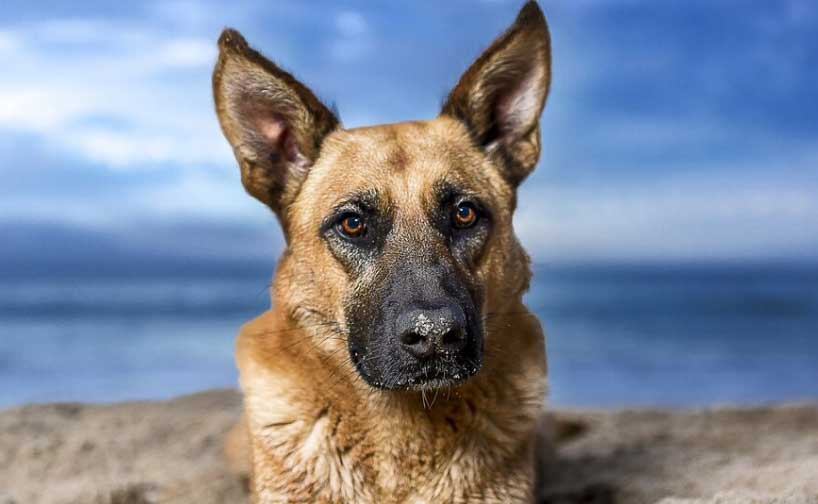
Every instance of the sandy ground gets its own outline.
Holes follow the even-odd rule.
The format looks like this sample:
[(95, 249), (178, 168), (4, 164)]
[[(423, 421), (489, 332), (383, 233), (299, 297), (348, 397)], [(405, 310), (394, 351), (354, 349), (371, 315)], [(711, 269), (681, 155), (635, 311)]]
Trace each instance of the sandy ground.
[[(596, 503), (643, 503), (682, 504), (705, 503), (818, 503), (818, 403), (748, 408), (718, 408), (690, 411), (684, 410), (556, 411), (543, 424), (552, 442), (542, 448), (544, 464), (540, 502), (552, 504)], [(222, 456), (222, 440), (240, 410), (240, 397), (233, 391), (211, 391), (164, 402), (133, 402), (108, 405), (59, 404), (26, 406), (0, 411), (0, 504), (57, 503), (141, 504), (146, 503), (246, 503), (242, 485), (227, 472)]]

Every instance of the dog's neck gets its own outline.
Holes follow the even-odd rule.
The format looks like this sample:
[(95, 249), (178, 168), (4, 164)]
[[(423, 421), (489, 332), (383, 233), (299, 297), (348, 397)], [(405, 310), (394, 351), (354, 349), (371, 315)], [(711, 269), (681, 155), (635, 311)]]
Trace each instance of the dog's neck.
[(260, 502), (273, 502), (280, 498), (318, 502), (443, 502), (447, 501), (514, 502), (529, 500), (533, 479), (533, 435), (545, 397), (546, 375), (543, 337), (538, 324), (522, 306), (517, 306), (500, 331), (488, 329), (484, 369), (465, 384), (451, 390), (416, 392), (381, 391), (372, 389), (350, 368), (332, 368), (304, 341), (315, 336), (293, 322), (292, 318), (274, 309), (248, 325), (241, 332), (237, 351), (254, 454), (254, 486)]

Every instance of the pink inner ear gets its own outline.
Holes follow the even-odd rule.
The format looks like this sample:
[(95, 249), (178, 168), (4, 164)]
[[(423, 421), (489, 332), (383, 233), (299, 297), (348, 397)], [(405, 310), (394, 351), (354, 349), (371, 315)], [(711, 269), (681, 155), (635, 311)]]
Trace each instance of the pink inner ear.
[(276, 150), (280, 150), (282, 142), (285, 136), (287, 128), (285, 122), (271, 116), (257, 120), (258, 130), (266, 142)]
[(292, 133), (287, 123), (283, 120), (271, 115), (257, 120), (256, 125), (258, 132), (274, 154), (281, 157), (287, 161), (295, 164), (299, 166), (308, 165), (307, 159), (302, 155), (295, 137)]
[(535, 67), (529, 71), (526, 76), (500, 96), (496, 105), (496, 114), (502, 133), (509, 135), (522, 134), (530, 127), (532, 122), (537, 120), (541, 111), (542, 78), (541, 71)]

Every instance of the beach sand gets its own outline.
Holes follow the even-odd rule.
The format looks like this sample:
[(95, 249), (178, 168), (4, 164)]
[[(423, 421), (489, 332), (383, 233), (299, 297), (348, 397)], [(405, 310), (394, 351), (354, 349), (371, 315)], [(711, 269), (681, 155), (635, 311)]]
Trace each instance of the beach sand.
[[(559, 410), (551, 412), (542, 424), (549, 441), (542, 443), (543, 479), (539, 502), (554, 504), (593, 503), (801, 503), (818, 504), (818, 403), (751, 407), (718, 407), (695, 410), (642, 409), (609, 410)], [(0, 412), (0, 504), (61, 503), (141, 504), (146, 503), (247, 503), (242, 484), (227, 471), (222, 454), (223, 437), (239, 414), (241, 399), (235, 391), (217, 390), (165, 401), (127, 402), (107, 405), (51, 404), (16, 407)]]

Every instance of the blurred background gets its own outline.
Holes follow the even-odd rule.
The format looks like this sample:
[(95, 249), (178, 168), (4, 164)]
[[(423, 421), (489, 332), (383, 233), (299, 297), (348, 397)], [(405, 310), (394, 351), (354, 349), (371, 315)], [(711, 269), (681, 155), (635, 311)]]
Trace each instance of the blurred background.
[[(267, 285), (283, 242), (274, 216), (242, 191), (234, 159), (213, 114), (210, 81), (218, 34), (225, 25), (240, 29), (251, 43), (312, 87), (327, 102), (336, 104), (346, 127), (432, 117), (463, 70), (514, 18), (521, 1), (248, 1), (64, 2), (4, 2), (0, 20), (0, 407), (29, 402), (162, 398), (206, 388), (236, 386), (231, 344), (240, 324), (268, 307)], [(689, 405), (783, 401), (818, 397), (818, 34), (818, 4), (810, 0), (746, 1), (542, 0), (553, 36), (554, 83), (542, 123), (543, 153), (539, 168), (523, 187), (515, 226), (535, 265), (535, 279), (527, 299), (547, 331), (553, 403), (560, 405)]]

